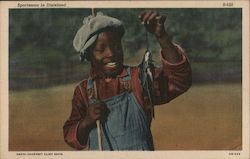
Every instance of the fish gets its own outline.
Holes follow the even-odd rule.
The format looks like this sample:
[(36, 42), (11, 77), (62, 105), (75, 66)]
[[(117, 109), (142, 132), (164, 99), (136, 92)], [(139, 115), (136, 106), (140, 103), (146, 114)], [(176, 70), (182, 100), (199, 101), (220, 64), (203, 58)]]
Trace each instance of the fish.
[(151, 107), (151, 114), (154, 119), (154, 69), (155, 67), (153, 63), (152, 55), (151, 51), (147, 49), (140, 64), (139, 65), (140, 70), (139, 72), (139, 76), (140, 80), (143, 90), (143, 94), (144, 98), (148, 98), (150, 103), (149, 103)]

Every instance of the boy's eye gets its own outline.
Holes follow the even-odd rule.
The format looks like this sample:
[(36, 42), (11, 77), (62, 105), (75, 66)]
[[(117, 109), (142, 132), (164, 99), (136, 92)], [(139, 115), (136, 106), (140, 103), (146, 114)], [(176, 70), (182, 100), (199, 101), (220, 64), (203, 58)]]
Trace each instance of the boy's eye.
[(103, 45), (99, 46), (98, 45), (95, 49), (95, 51), (103, 52), (105, 50), (105, 46)]
[(102, 48), (96, 48), (95, 51), (102, 52), (105, 50)]

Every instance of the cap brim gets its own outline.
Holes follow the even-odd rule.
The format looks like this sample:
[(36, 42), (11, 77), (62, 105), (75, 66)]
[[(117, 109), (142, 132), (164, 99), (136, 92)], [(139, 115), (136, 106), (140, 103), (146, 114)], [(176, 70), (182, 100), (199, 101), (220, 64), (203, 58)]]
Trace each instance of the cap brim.
[(81, 53), (85, 53), (88, 48), (93, 44), (94, 44), (98, 36), (98, 34), (93, 35), (89, 40), (88, 39), (84, 46), (80, 51)]

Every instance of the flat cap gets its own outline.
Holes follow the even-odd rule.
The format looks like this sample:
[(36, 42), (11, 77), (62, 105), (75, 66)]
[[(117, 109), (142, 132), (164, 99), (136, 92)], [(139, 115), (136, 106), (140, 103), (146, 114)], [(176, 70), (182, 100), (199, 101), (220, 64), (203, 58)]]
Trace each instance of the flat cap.
[(76, 51), (81, 53), (83, 55), (85, 54), (87, 49), (95, 42), (98, 36), (98, 34), (104, 30), (106, 29), (104, 28), (112, 27), (117, 28), (122, 34), (120, 35), (123, 35), (125, 31), (123, 24), (121, 21), (115, 18), (104, 15), (100, 12), (98, 12), (96, 16), (89, 16), (84, 18), (82, 27), (78, 30), (73, 41), (73, 45)]

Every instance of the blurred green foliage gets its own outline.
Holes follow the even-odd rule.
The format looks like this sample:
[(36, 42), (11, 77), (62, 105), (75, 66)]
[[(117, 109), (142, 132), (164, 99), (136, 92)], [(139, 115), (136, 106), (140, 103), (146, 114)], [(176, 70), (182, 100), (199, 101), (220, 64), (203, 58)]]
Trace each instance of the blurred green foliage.
[[(81, 26), (84, 17), (91, 14), (91, 9), (10, 9), (9, 14), (9, 71), (10, 89), (22, 89), (38, 87), (42, 87), (79, 81), (87, 77), (89, 70), (89, 63), (80, 63), (77, 52), (73, 48), (72, 41), (77, 31)], [(187, 54), (193, 67), (193, 78), (194, 82), (241, 81), (242, 39), (242, 13), (241, 9), (224, 9), (170, 8), (166, 9), (162, 8), (154, 9), (167, 16), (165, 25), (168, 33), (173, 42), (180, 44)], [(123, 21), (126, 31), (123, 41), (126, 63), (130, 64), (130, 61), (141, 61), (140, 56), (134, 56), (146, 49), (145, 29), (138, 19), (139, 13), (145, 9), (116, 8), (116, 9), (107, 8), (105, 9), (95, 9)], [(155, 38), (150, 34), (150, 48), (153, 52), (156, 64), (160, 63), (158, 58), (159, 46)]]

